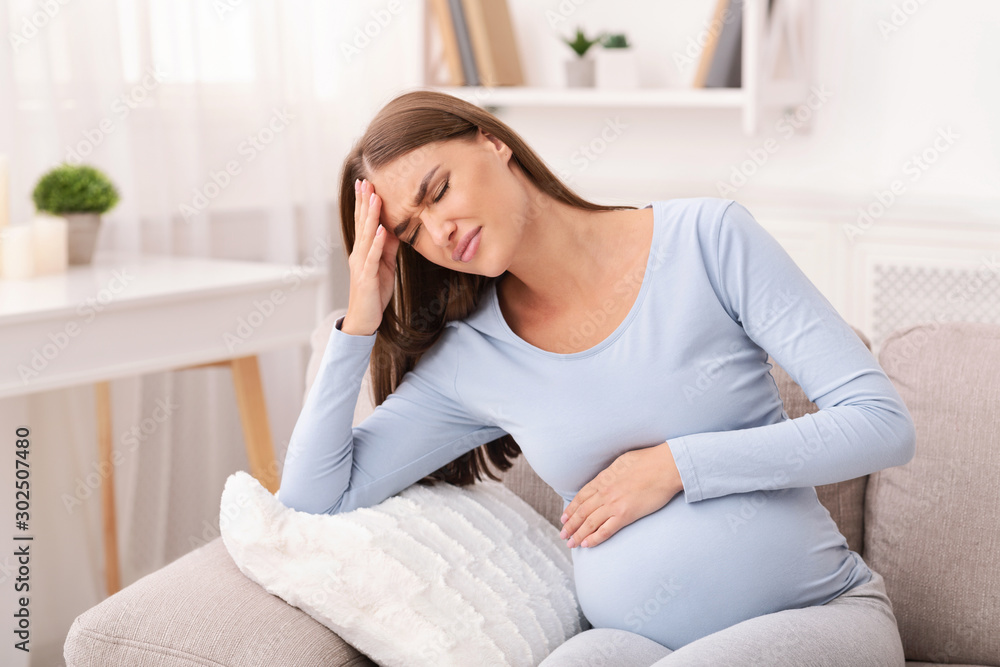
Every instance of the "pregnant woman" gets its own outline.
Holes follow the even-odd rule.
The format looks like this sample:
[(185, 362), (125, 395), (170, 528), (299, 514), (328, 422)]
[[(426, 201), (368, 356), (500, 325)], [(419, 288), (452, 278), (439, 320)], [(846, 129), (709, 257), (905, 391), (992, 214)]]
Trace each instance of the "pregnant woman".
[[(416, 482), (474, 483), (522, 453), (536, 473), (564, 499), (563, 536), (572, 554), (576, 589), (583, 612), (592, 625), (557, 648), (542, 664), (559, 665), (904, 665), (901, 641), (883, 581), (846, 542), (813, 488), (907, 463), (914, 454), (915, 429), (907, 408), (870, 351), (770, 234), (737, 202), (712, 198), (656, 200), (641, 208), (594, 205), (572, 192), (516, 133), (485, 110), (446, 94), (419, 90), (398, 96), (379, 111), (345, 162), (340, 187), (342, 230), (349, 256), (350, 290), (347, 312), (336, 322), (315, 381), (292, 434), (282, 474), (280, 500), (300, 512), (339, 513), (376, 504)], [(789, 420), (766, 361), (770, 353), (821, 410)], [(352, 429), (354, 408), (370, 360), (377, 408)]]

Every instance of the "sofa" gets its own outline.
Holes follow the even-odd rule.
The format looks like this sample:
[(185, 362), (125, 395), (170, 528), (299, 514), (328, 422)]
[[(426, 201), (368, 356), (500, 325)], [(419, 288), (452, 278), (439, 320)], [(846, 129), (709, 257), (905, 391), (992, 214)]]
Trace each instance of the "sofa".
[[(837, 523), (852, 550), (883, 576), (900, 628), (908, 665), (948, 664), (1000, 666), (1000, 387), (1000, 325), (958, 322), (932, 322), (900, 329), (887, 336), (877, 358), (909, 407), (917, 428), (917, 452), (909, 463), (859, 478), (815, 488), (820, 500)], [(215, 665), (219, 666), (368, 666), (376, 664), (327, 628), (242, 575), (218, 537), (112, 595), (75, 618), (64, 643), (64, 657), (68, 667)], [(513, 468), (503, 474), (503, 482), (558, 528), (561, 500), (519, 456)], [(789, 418), (794, 418), (817, 409), (784, 371), (769, 358)], [(307, 384), (312, 381), (333, 322), (344, 310), (332, 312), (314, 332)], [(367, 376), (355, 412), (355, 425), (373, 409)], [(856, 334), (871, 348), (870, 340), (855, 327)]]

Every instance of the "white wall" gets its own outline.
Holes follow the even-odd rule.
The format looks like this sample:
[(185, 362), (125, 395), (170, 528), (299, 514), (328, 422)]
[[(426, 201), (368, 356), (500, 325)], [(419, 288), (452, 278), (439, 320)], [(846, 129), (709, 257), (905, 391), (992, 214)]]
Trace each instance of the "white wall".
[[(851, 211), (867, 203), (896, 178), (904, 178), (907, 188), (893, 212), (902, 215), (977, 215), (1000, 220), (1000, 39), (1000, 4), (994, 0), (814, 0), (814, 85), (830, 95), (811, 116), (812, 122), (789, 137), (775, 128), (779, 110), (763, 118), (758, 137), (744, 136), (738, 110), (519, 108), (498, 112), (553, 166), (572, 172), (572, 184), (585, 196), (606, 201), (646, 202), (658, 198), (720, 194), (716, 183), (729, 180), (732, 170), (773, 137), (779, 148), (733, 197), (747, 203), (796, 202)], [(605, 30), (626, 32), (637, 51), (644, 86), (678, 86), (690, 79), (694, 69), (680, 70), (674, 61), (708, 25), (716, 0), (508, 0), (527, 85), (564, 86), (563, 61), (574, 56), (559, 36), (572, 36), (578, 24), (589, 34)], [(317, 139), (330, 147), (328, 173), (338, 171), (347, 150), (381, 106), (401, 91), (423, 84), (419, 56), (422, 26), (415, 2), (403, 3), (399, 12), (388, 14), (389, 0), (364, 0), (330, 13), (338, 34), (315, 58), (317, 75), (329, 88), (357, 90), (357, 105), (332, 107)], [(600, 157), (581, 171), (573, 157), (615, 117), (629, 127)], [(252, 211), (260, 184), (248, 178), (212, 206), (218, 215), (230, 210), (245, 219)], [(958, 139), (913, 181), (906, 170), (912, 156), (932, 147), (939, 128), (952, 128)], [(379, 15), (392, 17), (349, 58), (344, 53)], [(233, 254), (250, 258), (259, 253), (253, 248), (240, 246)], [(336, 201), (335, 179), (328, 182), (331, 203)]]
[[(718, 195), (717, 182), (729, 180), (733, 168), (772, 136), (780, 147), (733, 197), (747, 202), (799, 201), (854, 210), (899, 177), (907, 183), (897, 210), (918, 213), (930, 206), (951, 209), (979, 208), (1000, 223), (1000, 79), (1000, 4), (992, 0), (844, 0), (839, 2), (814, 0), (815, 83), (831, 95), (814, 114), (811, 128), (788, 137), (775, 129), (776, 115), (764, 120), (760, 137), (743, 136), (738, 112), (733, 110), (556, 110), (518, 109), (500, 114), (554, 165), (577, 171), (570, 159), (578, 147), (598, 135), (608, 117), (619, 116), (629, 127), (601, 158), (589, 164), (575, 182), (580, 192), (607, 200), (623, 198), (637, 202), (674, 196)], [(556, 36), (571, 34), (579, 24), (587, 31), (620, 30), (627, 32), (641, 59), (645, 85), (676, 84), (690, 73), (677, 70), (673, 56), (705, 27), (715, 0), (680, 2), (615, 2), (599, 0), (509, 0), (529, 85), (562, 85), (562, 60), (574, 55)], [(932, 147), (939, 128), (951, 128), (958, 138), (927, 170), (905, 172), (910, 157)], [(552, 22), (561, 7), (576, 8), (565, 20)]]

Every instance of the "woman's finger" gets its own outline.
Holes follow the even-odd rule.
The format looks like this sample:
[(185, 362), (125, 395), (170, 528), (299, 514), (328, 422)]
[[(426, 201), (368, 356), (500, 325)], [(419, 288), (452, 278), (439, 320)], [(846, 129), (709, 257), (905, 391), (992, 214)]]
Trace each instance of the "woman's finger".
[(361, 183), (360, 179), (356, 179), (355, 186), (355, 204), (354, 208), (355, 226), (355, 238), (357, 239), (361, 227), (360, 223), (361, 219), (361, 201), (362, 197), (361, 190)]
[(377, 280), (384, 244), (385, 231), (383, 225), (378, 225), (371, 246), (368, 251), (362, 273), (364, 277)]
[(571, 548), (579, 546), (586, 540), (588, 547), (592, 545), (595, 539), (593, 536), (606, 522), (613, 518), (613, 513), (611, 509), (608, 505), (602, 505), (594, 509), (576, 531), (569, 535), (568, 546)]
[(367, 222), (369, 207), (368, 202), (370, 195), (370, 186), (366, 181), (362, 181), (358, 197), (358, 204), (359, 208), (356, 229), (356, 236), (355, 243), (364, 239), (364, 232)]
[(367, 205), (366, 218), (364, 224), (363, 234), (367, 242), (371, 242), (374, 238), (379, 221), (381, 203), (380, 198), (374, 191), (373, 187), (369, 184), (370, 193), (366, 199)]
[(378, 279), (379, 268), (381, 261), (382, 250), (384, 246), (384, 229), (380, 226), (376, 230), (376, 235), (369, 250), (362, 273), (363, 277), (374, 280)]
[(587, 548), (593, 547), (605, 541), (613, 535), (626, 523), (615, 515), (611, 515), (590, 534), (582, 537), (580, 541), (580, 546)]

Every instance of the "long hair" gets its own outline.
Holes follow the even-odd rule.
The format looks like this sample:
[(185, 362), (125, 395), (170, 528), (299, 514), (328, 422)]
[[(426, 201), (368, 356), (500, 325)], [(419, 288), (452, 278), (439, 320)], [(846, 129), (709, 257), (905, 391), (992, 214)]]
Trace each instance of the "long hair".
[[(490, 113), (469, 102), (442, 92), (419, 90), (401, 94), (386, 104), (374, 117), (345, 160), (341, 176), (339, 201), (344, 246), (349, 257), (355, 242), (355, 179), (371, 179), (372, 173), (430, 143), (449, 140), (472, 140), (480, 129), (503, 141), (512, 151), (512, 160), (541, 191), (554, 199), (580, 209), (593, 211), (634, 209), (634, 206), (603, 206), (586, 201), (567, 187), (517, 133)], [(378, 329), (370, 364), (375, 405), (381, 404), (395, 389), (420, 358), (442, 335), (446, 322), (463, 319), (474, 311), (485, 293), (498, 278), (456, 271), (430, 262), (407, 244), (399, 244), (394, 288)], [(505, 435), (464, 454), (418, 482), (429, 485), (441, 480), (460, 486), (471, 485), (485, 475), (499, 481), (486, 464), (487, 458), (501, 471), (508, 470), (522, 450), (510, 435)]]

